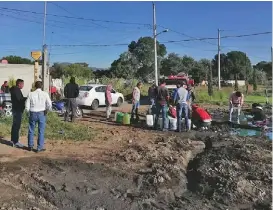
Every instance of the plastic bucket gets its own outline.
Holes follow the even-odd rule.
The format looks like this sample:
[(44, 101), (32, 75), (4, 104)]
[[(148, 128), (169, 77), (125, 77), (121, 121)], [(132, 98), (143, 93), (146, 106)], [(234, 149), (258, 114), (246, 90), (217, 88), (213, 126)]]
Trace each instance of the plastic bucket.
[(123, 115), (123, 124), (126, 125), (130, 125), (130, 114), (127, 113)]
[(154, 125), (154, 116), (152, 115), (146, 115), (146, 125), (149, 127), (153, 127)]
[(118, 112), (116, 118), (116, 122), (119, 123), (123, 123), (123, 119), (124, 113), (120, 112)]

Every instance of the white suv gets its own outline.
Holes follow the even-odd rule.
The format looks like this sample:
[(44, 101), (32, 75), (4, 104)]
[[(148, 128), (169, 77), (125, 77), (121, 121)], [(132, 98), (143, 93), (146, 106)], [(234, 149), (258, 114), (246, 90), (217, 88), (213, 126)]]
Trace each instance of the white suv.
[[(106, 105), (105, 101), (105, 97), (106, 85), (94, 84), (88, 84), (79, 87), (79, 96), (77, 99), (77, 104), (82, 107), (91, 107), (91, 109), (96, 110), (99, 106), (103, 106)], [(119, 93), (112, 89), (112, 94), (111, 92), (112, 98), (112, 104), (114, 105), (121, 106), (124, 101), (124, 97), (122, 93)]]

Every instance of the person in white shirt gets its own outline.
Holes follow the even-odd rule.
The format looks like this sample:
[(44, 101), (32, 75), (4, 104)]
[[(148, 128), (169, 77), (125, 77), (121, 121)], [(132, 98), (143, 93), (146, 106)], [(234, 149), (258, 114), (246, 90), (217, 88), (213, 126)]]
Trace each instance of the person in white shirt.
[(45, 151), (44, 146), (44, 135), (46, 123), (46, 117), (47, 111), (50, 111), (52, 107), (52, 103), (48, 93), (43, 91), (42, 90), (42, 82), (38, 80), (35, 84), (36, 91), (30, 92), (26, 101), (26, 110), (29, 114), (29, 118), (28, 139), (28, 147), (29, 151), (33, 151), (34, 141), (34, 136), (36, 124), (38, 123), (38, 135), (37, 152), (40, 152)]

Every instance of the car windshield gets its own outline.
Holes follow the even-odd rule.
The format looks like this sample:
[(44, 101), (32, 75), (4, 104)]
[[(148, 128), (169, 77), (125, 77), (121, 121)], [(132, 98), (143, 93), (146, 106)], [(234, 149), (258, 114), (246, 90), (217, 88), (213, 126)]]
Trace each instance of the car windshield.
[(89, 91), (94, 87), (90, 86), (80, 86), (79, 89), (81, 91)]
[(166, 85), (177, 85), (178, 81), (182, 82), (187, 83), (187, 80), (185, 79), (166, 79), (165, 82), (166, 80)]

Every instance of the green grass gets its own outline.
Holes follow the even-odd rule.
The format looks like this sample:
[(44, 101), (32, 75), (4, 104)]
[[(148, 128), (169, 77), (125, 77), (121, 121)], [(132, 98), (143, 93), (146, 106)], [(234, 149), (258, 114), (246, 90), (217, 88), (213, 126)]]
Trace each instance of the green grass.
[[(45, 134), (45, 138), (55, 140), (72, 140), (76, 141), (91, 140), (95, 137), (96, 133), (94, 130), (83, 124), (77, 123), (64, 122), (63, 120), (54, 113), (48, 113)], [(12, 123), (12, 118), (1, 118), (0, 121), (0, 136), (6, 137), (10, 135)], [(28, 132), (28, 118), (26, 114), (24, 114), (22, 122), (20, 133), (21, 131), (20, 136), (26, 136)], [(35, 136), (37, 137), (37, 127)], [(59, 132), (63, 130), (63, 133)]]
[[(196, 102), (199, 103), (207, 103), (219, 105), (228, 105), (229, 97), (232, 92), (233, 92), (233, 88), (228, 87), (224, 87), (221, 91), (219, 91), (215, 88), (213, 92), (213, 96), (209, 97), (207, 89), (206, 87), (197, 87), (195, 90), (196, 98)], [(245, 103), (247, 104), (258, 103), (262, 103), (262, 104), (266, 102), (266, 99), (262, 88), (261, 88), (256, 91), (254, 91), (250, 90), (248, 95), (245, 95)], [(272, 97), (269, 97), (269, 101), (272, 105)], [(241, 87), (240, 91), (244, 92), (246, 91), (242, 88)]]

